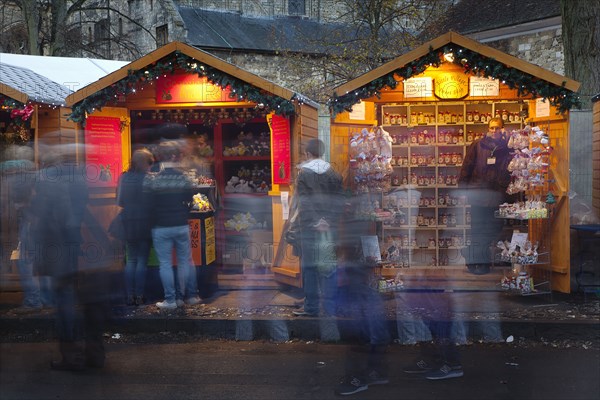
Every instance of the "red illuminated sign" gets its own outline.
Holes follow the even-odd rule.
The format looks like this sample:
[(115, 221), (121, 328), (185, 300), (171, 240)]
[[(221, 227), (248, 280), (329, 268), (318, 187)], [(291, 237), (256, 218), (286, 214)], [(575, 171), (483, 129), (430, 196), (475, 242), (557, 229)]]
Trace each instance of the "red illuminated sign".
[(156, 103), (162, 104), (173, 103), (184, 103), (189, 102), (193, 103), (208, 102), (235, 102), (236, 98), (229, 97), (230, 92), (229, 88), (223, 88), (208, 82), (207, 78), (201, 77), (195, 74), (177, 74), (171, 75), (167, 75), (158, 79), (155, 84), (156, 92)]
[(272, 166), (272, 180), (273, 184), (290, 184), (291, 166), (291, 153), (290, 130), (289, 119), (273, 114), (267, 116), (271, 134)]
[(88, 182), (91, 186), (102, 187), (116, 187), (119, 177), (122, 172), (122, 158), (121, 127), (120, 118), (110, 117), (97, 117), (91, 116), (87, 118), (85, 133), (86, 151), (86, 174)]

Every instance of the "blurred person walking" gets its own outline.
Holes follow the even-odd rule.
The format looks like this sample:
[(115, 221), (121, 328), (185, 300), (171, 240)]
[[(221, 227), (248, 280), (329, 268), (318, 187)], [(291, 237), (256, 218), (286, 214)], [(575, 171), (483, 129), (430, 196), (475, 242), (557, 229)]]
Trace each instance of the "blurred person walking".
[(122, 218), (125, 234), (127, 260), (125, 268), (125, 277), (127, 301), (127, 305), (143, 305), (145, 301), (145, 287), (147, 268), (147, 264), (152, 243), (151, 228), (151, 216), (148, 202), (146, 202), (143, 193), (143, 181), (154, 161), (154, 155), (147, 149), (139, 149), (133, 153), (129, 170), (122, 175), (119, 181), (117, 193), (117, 203), (122, 209)]
[[(59, 370), (83, 370), (86, 366), (99, 368), (104, 366), (105, 358), (103, 339), (104, 326), (108, 313), (108, 278), (102, 270), (81, 271), (79, 263), (81, 253), (82, 235), (81, 230), (89, 196), (84, 167), (75, 163), (57, 145), (44, 152), (41, 168), (35, 190), (32, 212), (35, 218), (35, 229), (33, 230), (36, 246), (34, 263), (37, 274), (51, 276), (56, 304), (56, 322), (61, 360), (51, 362), (51, 368)], [(83, 307), (83, 322), (77, 312), (78, 301)]]
[(320, 300), (323, 299), (323, 307), (326, 315), (335, 315), (335, 298), (337, 289), (336, 268), (336, 246), (338, 222), (343, 209), (342, 182), (341, 176), (334, 170), (328, 162), (322, 159), (325, 149), (324, 143), (318, 139), (310, 139), (305, 148), (306, 161), (299, 166), (300, 170), (296, 183), (298, 222), (300, 230), (300, 260), (305, 301), (303, 310), (293, 312), (298, 316), (317, 316), (320, 311)]
[(16, 215), (18, 234), (18, 243), (15, 254), (23, 296), (23, 300), (21, 306), (11, 310), (20, 314), (40, 311), (44, 307), (54, 307), (49, 277), (35, 275), (33, 269), (33, 256), (35, 244), (32, 235), (32, 225), (33, 221), (32, 208), (32, 196), (37, 174), (34, 159), (33, 149), (28, 146), (11, 145), (3, 153), (4, 160), (0, 164), (0, 170), (2, 174), (2, 179), (6, 184), (10, 202)]
[(348, 314), (344, 320), (346, 324), (350, 322), (351, 330), (350, 335), (357, 336), (367, 347), (366, 351), (362, 348), (357, 349), (349, 346), (346, 355), (344, 376), (334, 392), (339, 395), (350, 395), (364, 391), (375, 385), (383, 385), (389, 383), (388, 370), (387, 350), (391, 340), (391, 336), (387, 326), (387, 322), (382, 295), (373, 283), (377, 261), (371, 257), (365, 256), (362, 250), (361, 235), (368, 235), (368, 221), (355, 220), (344, 218), (344, 231), (339, 243), (341, 256), (340, 265), (343, 269), (346, 283), (341, 290), (339, 302), (340, 309)]
[(453, 297), (456, 294), (451, 291), (447, 292), (432, 287), (427, 288), (428, 276), (421, 276), (422, 284), (415, 281), (411, 283), (423, 289), (410, 291), (398, 294), (403, 298), (403, 304), (410, 309), (421, 313), (420, 317), (431, 333), (432, 341), (428, 343), (424, 342), (420, 344), (420, 355), (408, 365), (402, 369), (406, 374), (422, 374), (427, 380), (439, 380), (462, 377), (464, 373), (458, 348), (456, 333), (463, 331), (462, 327), (463, 321), (455, 318), (455, 301)]
[[(181, 150), (177, 141), (166, 141), (159, 144), (157, 151), (160, 163), (159, 173), (153, 174), (148, 174), (143, 181), (143, 189), (152, 221), (152, 235), (153, 243), (159, 262), (159, 272), (164, 292), (164, 301), (157, 302), (156, 306), (161, 309), (174, 309), (185, 304), (194, 305), (201, 302), (198, 292), (198, 288), (195, 268), (192, 264), (190, 235), (188, 222), (189, 214), (189, 204), (198, 185), (194, 182), (180, 169)], [(172, 260), (172, 252), (175, 248), (177, 263), (177, 271), (175, 276)]]

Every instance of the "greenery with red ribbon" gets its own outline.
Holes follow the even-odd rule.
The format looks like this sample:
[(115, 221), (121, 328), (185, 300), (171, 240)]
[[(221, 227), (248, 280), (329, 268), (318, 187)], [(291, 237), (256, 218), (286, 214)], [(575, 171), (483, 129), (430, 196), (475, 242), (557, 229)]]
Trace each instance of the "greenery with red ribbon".
[[(238, 101), (247, 101), (255, 103), (267, 112), (274, 112), (280, 115), (294, 115), (295, 107), (292, 101), (280, 97), (249, 84), (237, 78), (208, 65), (202, 63), (180, 52), (175, 52), (143, 69), (129, 71), (128, 76), (92, 94), (74, 105), (68, 119), (85, 124), (86, 116), (95, 110), (99, 110), (107, 104), (116, 102), (122, 96), (130, 95), (140, 89), (143, 85), (179, 71), (196, 74), (201, 77), (205, 77), (211, 84), (230, 89), (230, 96)], [(301, 103), (305, 100), (297, 94), (293, 99)]]
[[(328, 102), (329, 107), (334, 115), (344, 111), (351, 111), (353, 106), (362, 100), (375, 96), (379, 98), (382, 89), (386, 87), (394, 89), (399, 82), (396, 78), (408, 79), (422, 73), (430, 66), (438, 67), (444, 62), (451, 62), (462, 66), (465, 74), (471, 74), (482, 77), (497, 79), (512, 89), (516, 89), (519, 96), (529, 96), (545, 98), (562, 113), (572, 108), (581, 108), (581, 101), (576, 93), (564, 87), (566, 82), (559, 86), (551, 83), (506, 65), (492, 58), (484, 56), (476, 52), (454, 44), (448, 44), (442, 48), (434, 49), (430, 47), (429, 52), (425, 55), (372, 81), (367, 84), (341, 96), (334, 95)], [(444, 59), (444, 54), (453, 54), (453, 61), (448, 61)]]

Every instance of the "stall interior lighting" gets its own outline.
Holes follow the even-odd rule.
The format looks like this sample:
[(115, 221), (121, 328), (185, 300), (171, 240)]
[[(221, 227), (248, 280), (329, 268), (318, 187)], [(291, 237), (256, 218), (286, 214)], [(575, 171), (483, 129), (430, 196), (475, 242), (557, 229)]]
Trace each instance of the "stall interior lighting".
[(453, 52), (449, 52), (444, 54), (444, 59), (448, 62), (454, 62), (454, 54)]

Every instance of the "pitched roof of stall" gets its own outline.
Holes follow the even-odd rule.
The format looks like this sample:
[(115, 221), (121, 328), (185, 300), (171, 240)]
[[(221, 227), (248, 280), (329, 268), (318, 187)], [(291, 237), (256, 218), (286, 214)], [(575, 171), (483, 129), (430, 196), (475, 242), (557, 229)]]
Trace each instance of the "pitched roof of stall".
[(335, 95), (342, 96), (349, 92), (365, 85), (380, 77), (385, 75), (429, 53), (430, 49), (438, 49), (448, 44), (452, 43), (458, 45), (487, 57), (492, 58), (510, 67), (541, 79), (558, 86), (562, 86), (574, 92), (578, 90), (580, 84), (573, 80), (517, 58), (458, 34), (454, 32), (448, 32), (440, 36), (397, 58), (350, 81), (334, 89)]
[(527, 23), (560, 16), (560, 0), (460, 0), (446, 11), (443, 16), (429, 26), (420, 37), (427, 38), (433, 38), (440, 34), (451, 30), (464, 34), (468, 34)]
[[(227, 62), (206, 52), (181, 42), (171, 42), (107, 75), (97, 81), (92, 83), (73, 93), (66, 98), (66, 102), (70, 106), (83, 100), (88, 96), (113, 84), (127, 77), (130, 70), (137, 70), (145, 68), (152, 63), (161, 59), (168, 55), (177, 51), (205, 64), (218, 69), (247, 83), (284, 99), (290, 100), (297, 94), (292, 91), (251, 73), (241, 68)], [(316, 103), (304, 97), (302, 101), (310, 103), (314, 107), (316, 107)]]
[(192, 7), (178, 6), (178, 10), (188, 30), (187, 43), (202, 48), (215, 48), (233, 50), (246, 50), (270, 52), (278, 50), (285, 50), (309, 53), (318, 53), (325, 50), (319, 37), (327, 37), (327, 33), (336, 30), (344, 30), (346, 35), (352, 34), (347, 27), (339, 24), (324, 23), (297, 17), (278, 17), (274, 18), (254, 17), (246, 17), (236, 13), (201, 9)]
[(57, 105), (63, 105), (66, 97), (73, 92), (70, 89), (47, 78), (29, 69), (7, 64), (0, 62), (0, 93), (20, 102), (25, 103), (28, 101)]

